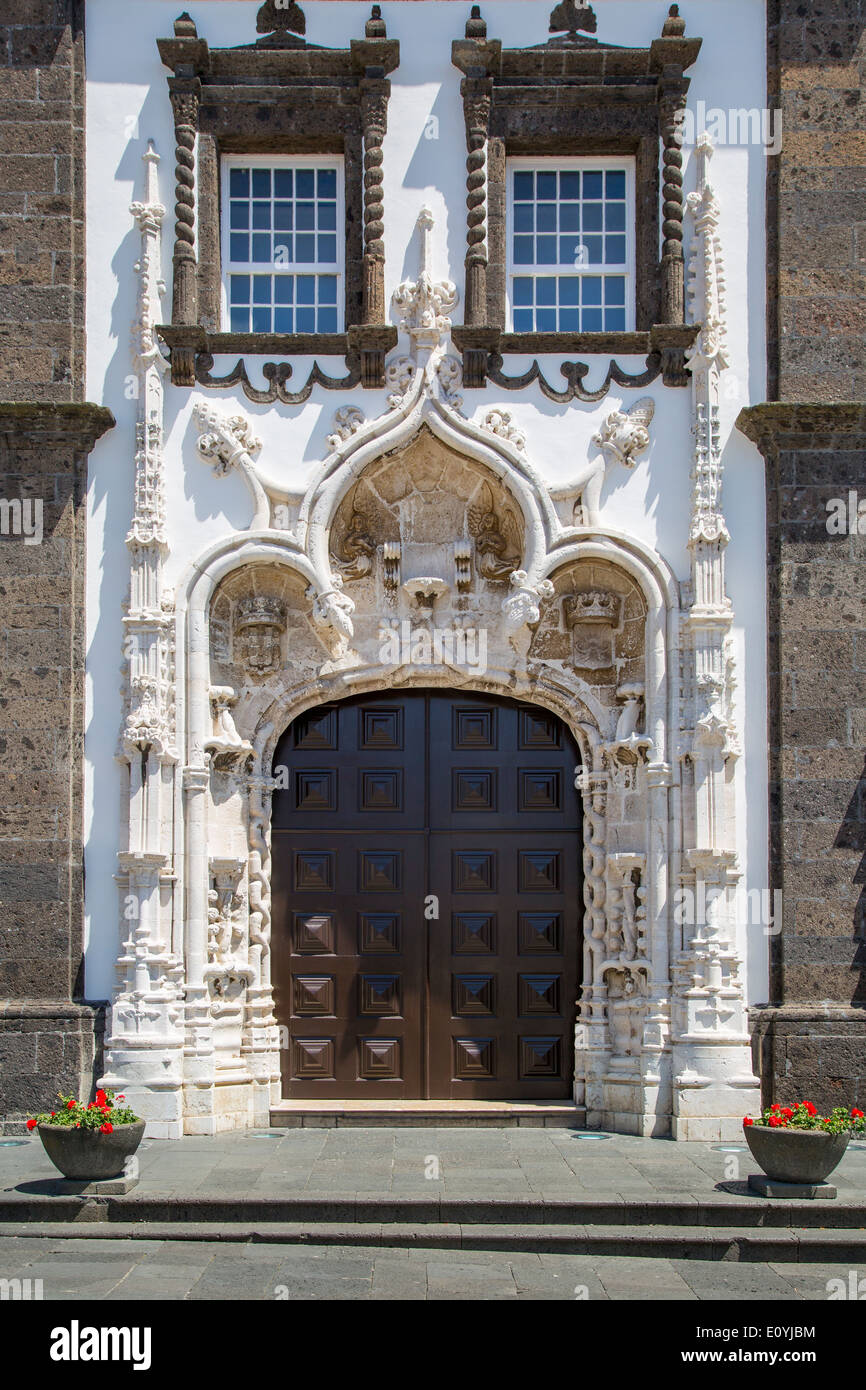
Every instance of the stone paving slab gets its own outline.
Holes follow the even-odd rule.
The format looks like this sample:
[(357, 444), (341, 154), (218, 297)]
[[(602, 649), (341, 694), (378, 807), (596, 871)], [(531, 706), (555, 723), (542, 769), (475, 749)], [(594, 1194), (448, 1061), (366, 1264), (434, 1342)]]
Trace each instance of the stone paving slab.
[(548, 1300), (586, 1303), (614, 1301), (828, 1301), (830, 1280), (849, 1280), (849, 1264), (780, 1265), (770, 1262), (743, 1264), (660, 1258), (635, 1261), (625, 1256), (591, 1257), (554, 1253), (535, 1254), (482, 1251), (316, 1247), (267, 1246), (266, 1251), (250, 1243), (227, 1248), (215, 1241), (184, 1242), (183, 1246), (131, 1240), (124, 1244), (124, 1257), (106, 1271), (101, 1241), (63, 1241), (62, 1257), (53, 1253), (50, 1241), (21, 1240), (16, 1254), (0, 1239), (4, 1278), (42, 1278), (45, 1300), (82, 1302), (148, 1300), (177, 1301), (373, 1301), (414, 1300), (533, 1301)]

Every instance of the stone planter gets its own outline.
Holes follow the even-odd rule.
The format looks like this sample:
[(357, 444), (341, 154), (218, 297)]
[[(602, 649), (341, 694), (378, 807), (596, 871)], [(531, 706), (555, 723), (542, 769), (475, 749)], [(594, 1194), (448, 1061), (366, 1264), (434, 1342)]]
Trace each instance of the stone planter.
[(66, 1178), (78, 1180), (97, 1181), (114, 1178), (123, 1174), (125, 1160), (136, 1151), (144, 1135), (145, 1121), (139, 1120), (131, 1124), (116, 1126), (111, 1134), (103, 1134), (98, 1131), (40, 1123), (37, 1128), (44, 1148), (49, 1158)]
[(753, 1157), (768, 1178), (780, 1182), (812, 1185), (822, 1183), (841, 1161), (849, 1143), (850, 1133), (832, 1134), (815, 1131), (775, 1128), (753, 1124), (744, 1128), (744, 1134)]

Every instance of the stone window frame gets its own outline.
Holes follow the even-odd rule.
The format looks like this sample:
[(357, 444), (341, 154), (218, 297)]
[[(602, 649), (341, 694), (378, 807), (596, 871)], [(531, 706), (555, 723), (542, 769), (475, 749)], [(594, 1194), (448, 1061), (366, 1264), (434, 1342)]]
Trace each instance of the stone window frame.
[[(385, 353), (397, 343), (397, 329), (385, 322), (382, 181), (382, 144), (386, 130), (390, 83), (387, 76), (399, 63), (399, 41), (388, 39), (376, 5), (362, 40), (351, 40), (346, 50), (308, 45), (302, 37), (304, 16), (294, 7), (291, 20), (275, 19), (280, 31), (249, 45), (212, 50), (186, 13), (175, 21), (173, 38), (156, 40), (163, 64), (175, 74), (167, 80), (175, 123), (176, 157), (174, 272), (171, 322), (158, 329), (171, 354), (171, 380), (174, 385), (221, 384), (208, 375), (216, 354), (346, 357), (347, 377), (333, 384), (383, 387)], [(344, 162), (345, 252), (344, 330), (331, 334), (236, 334), (222, 328), (221, 199), (222, 155), (277, 156), (340, 156)], [(266, 3), (259, 13), (259, 32), (275, 29)], [(333, 382), (314, 363), (310, 377), (327, 386)], [(240, 360), (232, 375), (245, 374)]]
[[(563, 352), (657, 354), (665, 385), (688, 385), (684, 354), (697, 330), (685, 324), (682, 167), (682, 117), (690, 81), (683, 73), (696, 62), (703, 40), (684, 36), (685, 25), (673, 4), (661, 36), (645, 49), (620, 47), (585, 38), (573, 30), (536, 47), (509, 50), (487, 35), (487, 25), (474, 5), (464, 36), (452, 43), (452, 62), (464, 75), (461, 82), (467, 147), (467, 222), (465, 321), (453, 329), (453, 339), (463, 353), (464, 386), (482, 388), (489, 375), (506, 385), (499, 371), (503, 354), (531, 355)], [(623, 333), (507, 333), (507, 161), (515, 156), (566, 157), (631, 155), (635, 160), (635, 331)], [(562, 4), (551, 14), (550, 33), (568, 26), (558, 20)]]

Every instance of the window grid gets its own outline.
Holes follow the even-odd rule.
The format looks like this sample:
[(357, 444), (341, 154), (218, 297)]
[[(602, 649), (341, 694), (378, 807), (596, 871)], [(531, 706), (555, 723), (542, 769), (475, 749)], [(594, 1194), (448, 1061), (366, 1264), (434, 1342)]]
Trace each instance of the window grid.
[(514, 332), (579, 332), (624, 331), (629, 327), (631, 308), (629, 301), (633, 236), (629, 170), (624, 164), (596, 166), (588, 161), (579, 164), (512, 165), (509, 170), (509, 262), (512, 324)]
[(272, 333), (335, 333), (341, 329), (340, 292), (342, 273), (340, 225), (342, 219), (341, 170), (336, 162), (317, 160), (278, 161), (243, 157), (225, 161), (223, 248), (225, 275), (225, 311), (230, 331)]

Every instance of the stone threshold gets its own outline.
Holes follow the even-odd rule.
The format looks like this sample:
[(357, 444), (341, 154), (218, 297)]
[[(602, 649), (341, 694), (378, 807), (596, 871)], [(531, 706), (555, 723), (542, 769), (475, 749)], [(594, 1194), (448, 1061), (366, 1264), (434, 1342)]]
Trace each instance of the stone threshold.
[(570, 1102), (477, 1100), (377, 1100), (353, 1099), (337, 1101), (291, 1099), (280, 1101), (270, 1107), (270, 1123), (272, 1128), (405, 1126), (468, 1127), (543, 1127), (586, 1128), (586, 1109)]

